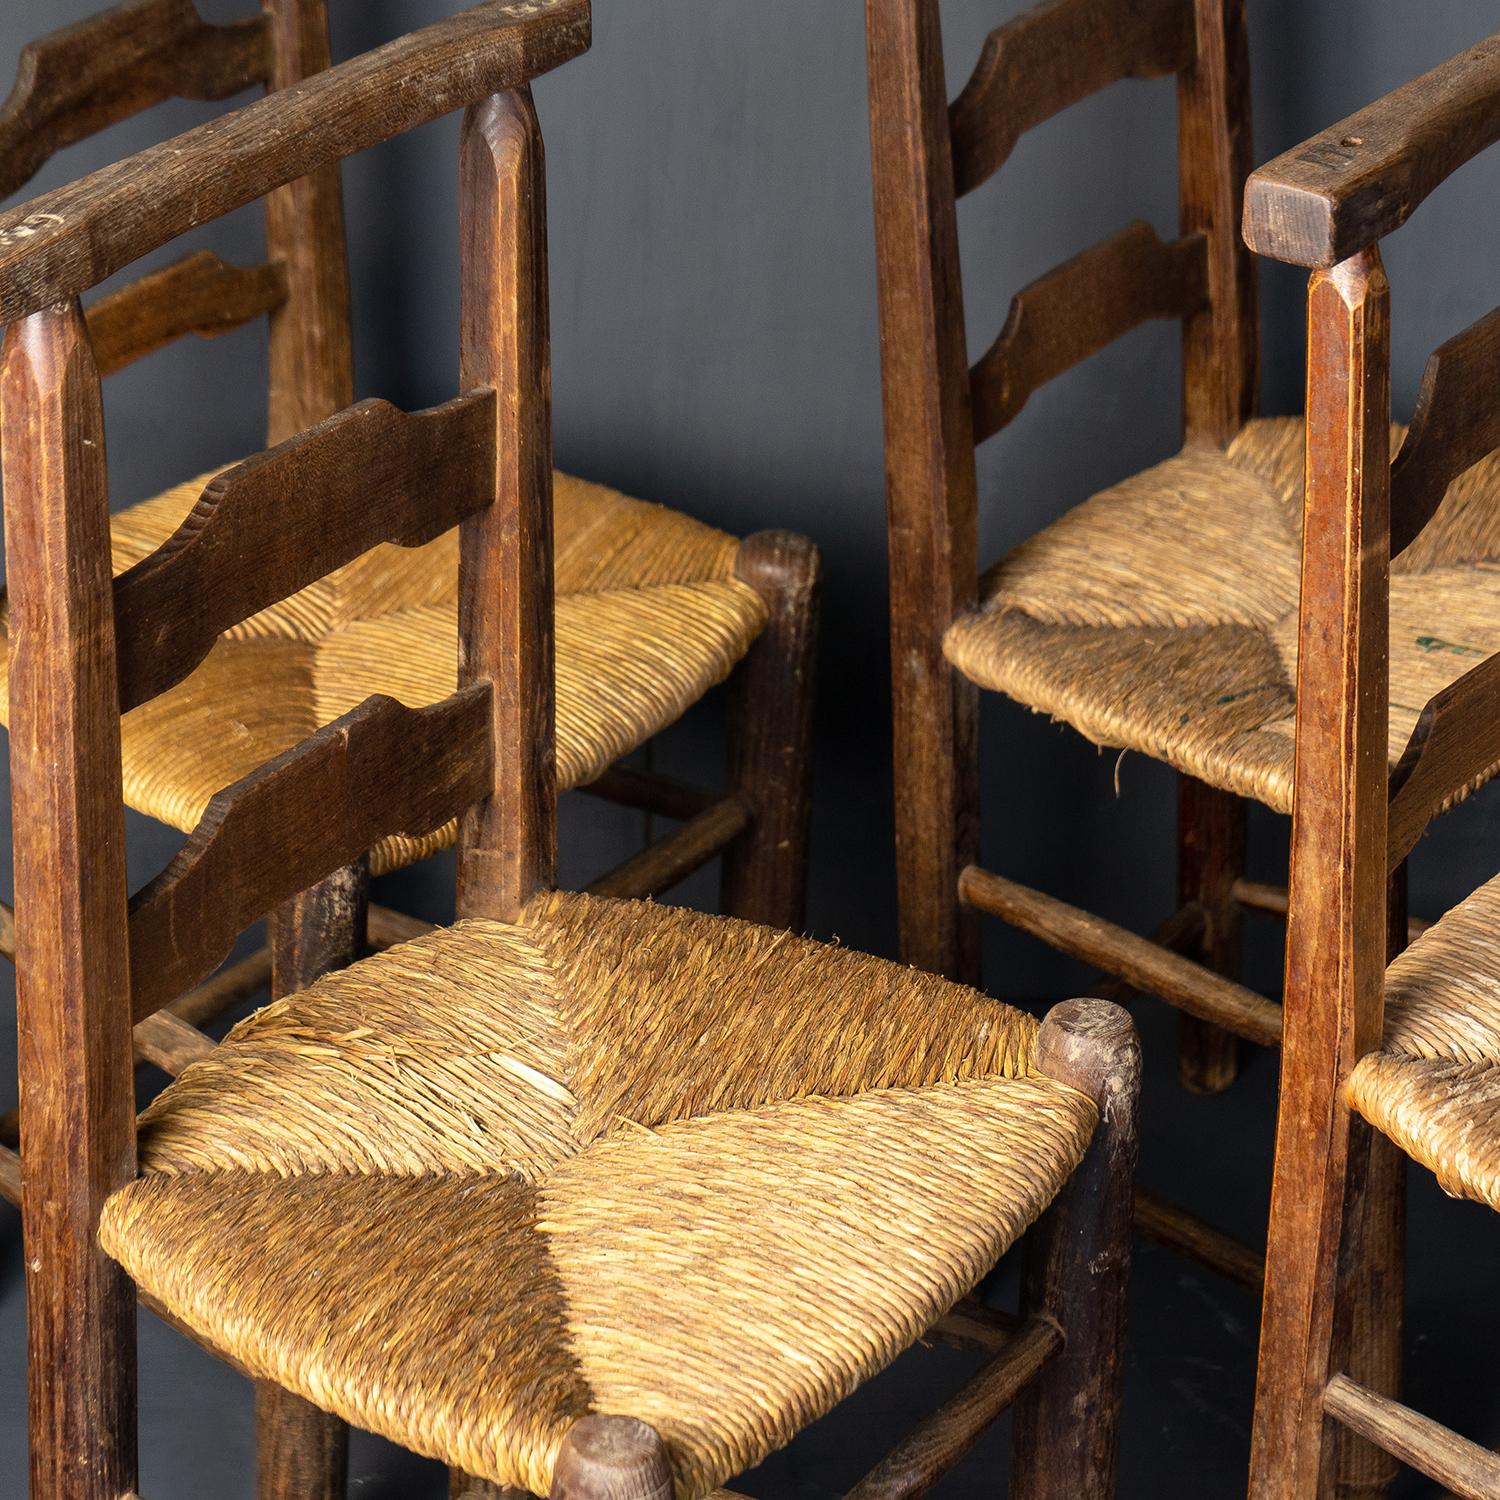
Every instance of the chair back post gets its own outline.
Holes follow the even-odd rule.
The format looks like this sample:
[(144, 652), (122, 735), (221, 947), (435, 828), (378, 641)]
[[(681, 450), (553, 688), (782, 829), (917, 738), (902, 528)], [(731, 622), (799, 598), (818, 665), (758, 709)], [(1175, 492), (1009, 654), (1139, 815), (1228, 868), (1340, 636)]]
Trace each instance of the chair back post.
[(94, 1234), (103, 1203), (135, 1175), (134, 1107), (122, 775), (101, 384), (80, 305), (73, 299), (18, 320), (7, 329), (0, 380), (10, 621), (10, 748), (13, 794), (18, 810), (15, 862), (16, 952), (30, 1382), (31, 1494), (63, 1500), (116, 1500), (136, 1489), (135, 1296), (126, 1275), (99, 1248)]
[(544, 152), (530, 90), (523, 88), (492, 97), (467, 110), (461, 138), (461, 389), (494, 389), (496, 430), (493, 502), (464, 522), (460, 532), (459, 687), (489, 681), (494, 770), (488, 794), (466, 812), (461, 822), (458, 859), (458, 915), (515, 921), (528, 899), (556, 883), (555, 702), (550, 381)]
[(1351, 1118), (1341, 1088), (1358, 1059), (1381, 1041), (1387, 944), (1388, 622), (1390, 511), (1389, 289), (1376, 246), (1312, 276), (1308, 298), (1307, 459), (1297, 690), (1296, 758), (1279, 1118), (1252, 1463), (1252, 1495), (1310, 1495), (1328, 1476), (1335, 1446), (1322, 1442), (1322, 1399), (1333, 1327), (1337, 1264), (1348, 1173)]
[[(350, 405), (354, 397), (347, 254), (340, 163), (334, 163), (267, 195), (265, 202), (267, 257), (283, 269), (286, 297), (270, 315), (270, 381), (268, 445), (276, 445)], [(332, 65), (326, 0), (261, 0), (270, 44), (270, 90), (292, 87)]]
[(1183, 405), (1185, 438), (1225, 446), (1253, 415), (1257, 405), (1259, 370), (1257, 291), (1254, 260), (1240, 233), (1244, 185), (1253, 165), (1249, 60), (1245, 0), (1193, 0), (1196, 40), (1194, 59), (1178, 78), (1180, 234), (1204, 234), (1207, 244), (1208, 301), (1183, 321)]

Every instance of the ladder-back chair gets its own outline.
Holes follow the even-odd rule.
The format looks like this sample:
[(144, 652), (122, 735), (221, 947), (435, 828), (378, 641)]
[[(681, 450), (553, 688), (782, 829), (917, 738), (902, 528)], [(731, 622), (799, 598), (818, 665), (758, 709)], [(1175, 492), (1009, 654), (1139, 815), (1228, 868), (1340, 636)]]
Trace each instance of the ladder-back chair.
[[(1245, 238), (1259, 253), (1309, 269), (1306, 459), (1297, 688), (1296, 757), (1282, 1080), (1251, 1474), (1253, 1500), (1313, 1500), (1327, 1481), (1332, 1434), (1351, 1430), (1470, 1500), (1500, 1497), (1500, 1459), (1394, 1400), (1394, 1385), (1374, 1388), (1347, 1364), (1350, 1331), (1367, 1312), (1340, 1282), (1340, 1264), (1361, 1232), (1372, 1131), (1435, 1172), (1446, 1191), (1500, 1209), (1500, 880), (1482, 886), (1385, 967), (1387, 884), (1436, 815), (1493, 775), (1500, 758), (1500, 508), (1494, 502), (1500, 431), (1500, 312), (1491, 313), (1440, 347), (1428, 362), (1410, 429), (1390, 463), (1390, 293), (1378, 246), (1461, 164), (1500, 139), (1500, 36), (1495, 36), (1281, 156), (1250, 177), (1245, 204)], [(1420, 653), (1449, 658), (1425, 680), (1414, 675), (1411, 660)], [(1484, 593), (1471, 580), (1476, 568), (1491, 581)]]
[[(992, 1353), (973, 1381), (858, 1486), (861, 1500), (918, 1495), (1017, 1397), (1013, 1496), (1103, 1500), (1113, 1483), (1139, 1059), (1128, 1018), (1104, 1002), (1069, 1002), (1041, 1023), (947, 980), (731, 918), (554, 889), (558, 702), (543, 162), (528, 81), (587, 48), (587, 0), (493, 0), (0, 216), (0, 419), (11, 597), (10, 692), (34, 1493), (62, 1500), (118, 1500), (135, 1493), (134, 1291), (244, 1371), (478, 1479), (575, 1500), (694, 1500), (761, 1458), (933, 1326)], [(462, 106), (460, 395), (427, 413), (363, 401), (216, 477), (168, 541), (113, 579), (100, 377), (80, 294), (195, 225)], [(413, 707), (378, 693), (218, 794), (172, 864), (126, 903), (121, 717), (173, 690), (220, 636), (385, 543), (413, 546), (458, 527), (457, 690)], [(353, 963), (254, 1015), (133, 1119), (130, 1030), (210, 972), (246, 925), (389, 837), (421, 839), (457, 819), (459, 922)], [(952, 1307), (1036, 1217), (1019, 1322)]]

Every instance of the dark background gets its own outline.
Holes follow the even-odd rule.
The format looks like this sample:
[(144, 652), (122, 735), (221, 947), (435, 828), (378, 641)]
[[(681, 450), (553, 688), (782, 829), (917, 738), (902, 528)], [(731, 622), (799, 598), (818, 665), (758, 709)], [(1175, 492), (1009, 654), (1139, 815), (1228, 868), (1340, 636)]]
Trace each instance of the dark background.
[[(549, 153), (556, 448), (559, 465), (741, 532), (782, 525), (809, 533), (823, 548), (826, 576), (810, 914), (812, 931), (887, 955), (894, 951), (880, 403), (861, 7), (853, 0), (598, 0), (593, 53), (536, 87)], [(986, 864), (1147, 931), (1174, 899), (1173, 780), (1163, 768), (1133, 755), (1119, 768), (1072, 733), (990, 698), (984, 719)], [(961, 209), (972, 346), (988, 343), (1017, 287), (1136, 216), (1175, 227), (1175, 115), (1170, 82), (1119, 84), (1026, 136), (1002, 174)], [(1124, 1496), (1242, 1493), (1257, 1317), (1252, 1298), (1149, 1246), (1137, 1254), (1121, 1492)], [(412, 407), (453, 395), (456, 370), (456, 122), (451, 118), (346, 166), (360, 392)], [(1170, 454), (1178, 438), (1179, 364), (1175, 325), (1143, 328), (1041, 393), (980, 456), (986, 561), (1095, 489)], [(1272, 155), (1486, 34), (1497, 12), (1481, 0), (1251, 0), (1257, 160)], [(1500, 1229), (1481, 1208), (1450, 1203), (1413, 1170), (1408, 1391), (1414, 1401), (1484, 1441), (1500, 1441), (1499, 1325), (1492, 1270)], [(112, 380), (106, 399), (113, 497), (120, 506), (261, 445), (265, 340), (258, 324), (215, 343), (191, 341)], [(1226, 1099), (1194, 1100), (1175, 1088), (1174, 1019), (1150, 1000), (1138, 1007), (1149, 1058), (1143, 1178), (1248, 1237), (1264, 1226), (1275, 1066), (1262, 1056)], [(1387, 247), (1393, 294), (1396, 414), (1408, 413), (1426, 353), (1499, 299), (1500, 152), (1459, 173)], [(251, 1402), (242, 1381), (152, 1321), (142, 1319), (142, 1492), (151, 1500), (253, 1494)], [(943, 1351), (917, 1351), (742, 1485), (756, 1496), (843, 1488), (973, 1362)], [(1433, 916), (1496, 870), (1500, 807), (1492, 790), (1446, 820), (1413, 857), (1412, 909)], [(19, 1216), (0, 1205), (0, 1495), (25, 1490), (23, 1315)], [(1262, 271), (1264, 411), (1298, 410), (1302, 375), (1301, 279), (1281, 267)], [(1036, 1005), (1083, 987), (1088, 976), (1038, 944), (989, 923), (986, 982), (996, 995)], [(635, 847), (639, 817), (569, 800), (563, 813), (564, 882), (580, 882)], [(175, 102), (61, 156), (36, 181), (47, 187), (198, 122), (216, 107)], [(344, 57), (454, 10), (450, 0), (332, 0), (336, 51)], [(365, 1436), (356, 1438), (350, 1494), (373, 1500), (445, 1494), (438, 1470)], [(711, 702), (663, 738), (656, 764), (706, 779), (719, 774), (720, 708)], [(986, 30), (1023, 8), (1016, 0), (947, 0), (950, 93), (967, 75)], [(0, 12), (0, 78), (26, 39), (93, 11), (96, 0), (11, 0)], [(377, 898), (437, 919), (450, 908), (451, 864), (440, 859), (384, 883)], [(995, 1494), (1003, 1430), (944, 1482), (943, 1496)], [(179, 836), (131, 816), (132, 878), (140, 882), (170, 856)], [(259, 216), (251, 209), (196, 238), (243, 262), (259, 254)], [(1253, 874), (1281, 879), (1286, 828), (1258, 809), (1252, 823)], [(1280, 944), (1273, 924), (1250, 923), (1249, 978), (1275, 994)], [(246, 14), (246, 0), (201, 0), (210, 20)], [(680, 897), (712, 905), (715, 882), (705, 874)], [(8, 1024), (0, 1033), (6, 1071), (14, 1060)]]

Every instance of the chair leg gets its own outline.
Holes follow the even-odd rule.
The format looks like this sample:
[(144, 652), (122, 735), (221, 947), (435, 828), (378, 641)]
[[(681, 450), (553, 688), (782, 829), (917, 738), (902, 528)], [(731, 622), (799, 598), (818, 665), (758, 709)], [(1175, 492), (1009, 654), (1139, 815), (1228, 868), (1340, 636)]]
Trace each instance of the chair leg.
[[(1204, 910), (1206, 923), (1198, 957), (1208, 967), (1231, 980), (1239, 978), (1242, 916), (1232, 894), (1233, 882), (1245, 872), (1247, 804), (1240, 798), (1184, 775), (1179, 777), (1179, 902), (1197, 902)], [(1195, 1093), (1214, 1094), (1226, 1090), (1237, 1077), (1239, 1042), (1234, 1034), (1191, 1015), (1179, 1016), (1179, 1078), (1183, 1087)]]
[(820, 559), (814, 544), (791, 532), (772, 531), (751, 536), (741, 545), (738, 576), (762, 595), (770, 614), (766, 627), (734, 674), (729, 759), (729, 788), (750, 810), (751, 823), (724, 855), (721, 909), (727, 914), (799, 932), (804, 922)]
[(646, 1423), (630, 1417), (593, 1415), (582, 1419), (569, 1430), (559, 1452), (550, 1493), (552, 1500), (672, 1500), (673, 1474), (664, 1444), (656, 1430)]
[(1101, 1001), (1070, 1001), (1053, 1008), (1042, 1026), (1036, 1060), (1039, 1071), (1090, 1094), (1099, 1106), (1100, 1123), (1084, 1161), (1027, 1239), (1022, 1313), (1051, 1318), (1064, 1331), (1064, 1345), (1018, 1400), (1014, 1410), (1010, 1488), (1011, 1500), (1107, 1500), (1114, 1495), (1136, 1159), (1140, 1053), (1133, 1025), (1121, 1008)]
[[(343, 1421), (271, 1382), (256, 1383), (257, 1460), (257, 1500), (344, 1500), (347, 1484), (348, 1427)], [(306, 987), (324, 974), (352, 964), (365, 948), (368, 907), (368, 870), (364, 862), (344, 868), (288, 902), (271, 918), (272, 992), (277, 999)]]

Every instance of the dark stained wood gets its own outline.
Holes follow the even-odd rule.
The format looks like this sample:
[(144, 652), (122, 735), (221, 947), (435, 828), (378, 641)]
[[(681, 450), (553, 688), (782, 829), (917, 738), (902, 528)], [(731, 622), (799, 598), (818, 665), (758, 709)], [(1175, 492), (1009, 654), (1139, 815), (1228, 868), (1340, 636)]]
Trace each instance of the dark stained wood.
[(721, 908), (725, 914), (795, 931), (803, 930), (812, 781), (813, 723), (821, 566), (816, 546), (802, 536), (782, 531), (754, 534), (740, 545), (736, 575), (761, 593), (770, 614), (766, 626), (733, 675), (728, 783), (733, 797), (750, 813), (747, 827), (725, 852)]
[(1428, 360), (1408, 434), (1394, 463), (1391, 484), (1391, 551), (1394, 558), (1412, 543), (1435, 514), (1451, 481), (1500, 446), (1500, 410), (1490, 395), (1500, 377), (1500, 312), (1499, 308), (1440, 346)]
[(1030, 284), (1014, 297), (1004, 329), (970, 373), (975, 441), (983, 441), (1007, 425), (1039, 387), (1143, 323), (1157, 318), (1183, 318), (1203, 307), (1207, 294), (1206, 240), (1198, 234), (1163, 244), (1150, 224), (1138, 221)]
[[(1184, 775), (1179, 777), (1178, 859), (1179, 900), (1196, 905), (1204, 914), (1203, 932), (1196, 955), (1207, 968), (1234, 981), (1241, 971), (1240, 912), (1232, 896), (1234, 880), (1243, 872), (1246, 853), (1247, 804), (1241, 799)], [(1179, 1079), (1184, 1087), (1199, 1093), (1220, 1093), (1232, 1084), (1238, 1071), (1238, 1037), (1185, 1012), (1180, 1018)]]
[(138, 1023), (134, 1029), (134, 1048), (137, 1059), (151, 1063), (175, 1078), (190, 1065), (205, 1058), (214, 1051), (215, 1043), (195, 1027), (180, 1019), (167, 1010), (162, 1010)]
[(954, 899), (959, 872), (979, 858), (978, 693), (943, 657), (942, 638), (954, 619), (974, 604), (977, 588), (977, 506), (973, 431), (941, 35), (937, 0), (866, 0), (872, 151), (881, 336), (890, 578), (896, 833), (902, 957), (919, 967), (970, 981), (978, 979), (980, 956), (978, 917)]
[[(485, 506), (487, 477), (495, 464), (496, 421), (494, 393), (478, 391), (430, 411), (409, 415), (381, 400), (366, 401), (214, 478), (182, 525), (158, 550), (118, 577), (114, 586), (122, 711), (137, 706), (181, 681), (205, 658), (222, 632), (384, 542), (420, 547)], [(287, 524), (295, 500), (297, 524)]]
[(82, 313), (76, 301), (14, 323), (7, 331), (0, 382), (10, 633), (10, 755), (15, 824), (17, 963), (29, 1360), (30, 1494), (65, 1500), (114, 1500), (136, 1488), (134, 1301), (129, 1280), (96, 1244), (96, 1227), (103, 1203), (135, 1173), (121, 751), (115, 694), (108, 504), (101, 394)]
[(576, 789), (582, 793), (624, 806), (682, 821), (692, 818), (705, 811), (719, 799), (717, 794), (652, 772), (616, 764), (593, 781)]
[(490, 689), (480, 682), (428, 708), (407, 709), (391, 698), (376, 697), (216, 796), (192, 836), (167, 868), (136, 895), (129, 918), (134, 1019), (152, 1014), (218, 966), (240, 932), (280, 903), (358, 858), (382, 838), (398, 832), (416, 836), (438, 829), (483, 794), (490, 781)]
[(1260, 1045), (1277, 1046), (1281, 1041), (1282, 1013), (1279, 1006), (1191, 960), (1160, 948), (1148, 940), (1073, 906), (977, 867), (968, 867), (960, 877), (959, 894), (964, 903), (1001, 918), (1052, 945), (1188, 1012)]
[(629, 1416), (591, 1415), (580, 1419), (569, 1431), (558, 1452), (551, 1491), (551, 1500), (671, 1500), (674, 1476), (667, 1450), (658, 1433), (649, 1424)]
[[(331, 163), (268, 194), (265, 201), (267, 250), (285, 274), (286, 298), (271, 317), (268, 443), (277, 444), (350, 405), (354, 401), (353, 360), (346, 247), (340, 165)], [(293, 87), (331, 66), (326, 0), (261, 0), (271, 52), (270, 87), (274, 92)]]
[[(1157, 927), (1150, 936), (1150, 943), (1171, 952), (1196, 952), (1200, 947), (1206, 927), (1206, 914), (1194, 903), (1189, 903), (1176, 911)], [(1138, 992), (1125, 980), (1116, 976), (1090, 990), (1085, 997), (1109, 1001), (1126, 1006)]]
[(1312, 268), (1328, 268), (1375, 244), (1405, 222), (1430, 193), (1460, 166), (1500, 138), (1500, 37), (1490, 37), (1264, 165), (1250, 177), (1246, 190), (1244, 235), (1258, 254)]
[(434, 925), (413, 917), (370, 903), (367, 913), (367, 937), (371, 948), (382, 949), (423, 936), (435, 930)]
[(272, 311), (286, 300), (285, 269), (275, 264), (241, 267), (227, 265), (210, 251), (199, 251), (96, 302), (87, 312), (88, 325), (101, 375), (110, 375), (187, 334), (214, 338)]
[(1052, 1008), (1040, 1029), (1035, 1060), (1037, 1070), (1093, 1097), (1100, 1120), (1085, 1158), (1026, 1240), (1022, 1290), (1023, 1316), (1052, 1321), (1064, 1331), (1064, 1347), (1017, 1401), (1014, 1417), (1009, 1495), (1015, 1500), (1110, 1500), (1114, 1493), (1124, 1356), (1126, 1301), (1130, 1265), (1141, 1058), (1133, 1024), (1121, 1008), (1096, 1001), (1074, 1000)]
[(495, 503), (463, 524), (460, 545), (460, 684), (493, 683), (488, 726), (495, 750), (481, 801), (469, 809), (461, 822), (458, 861), (458, 914), (514, 921), (530, 897), (554, 884), (556, 868), (555, 663), (552, 540), (551, 398), (544, 150), (530, 91), (495, 96), (468, 110), (461, 143), (462, 332), (461, 383), (464, 389), (493, 388), (496, 417), (506, 425), (496, 445), (494, 468), (480, 491)]
[[(728, 848), (753, 825), (750, 812), (738, 798), (730, 795), (586, 887), (591, 894), (626, 899), (641, 899), (662, 893), (672, 888)], [(746, 915), (738, 911), (727, 914)]]
[(923, 1494), (972, 1447), (988, 1427), (1009, 1407), (1060, 1349), (1064, 1340), (1058, 1325), (1045, 1315), (1033, 1318), (1007, 1340), (1006, 1347), (984, 1365), (956, 1394), (928, 1416), (845, 1495), (845, 1500), (908, 1500)]
[(257, 1460), (257, 1500), (346, 1500), (348, 1428), (344, 1422), (272, 1382), (258, 1381), (256, 1385)]
[(1332, 1341), (1338, 1255), (1349, 1163), (1350, 1117), (1339, 1093), (1351, 1067), (1381, 1038), (1387, 919), (1386, 695), (1366, 685), (1384, 681), (1388, 616), (1389, 462), (1389, 291), (1377, 253), (1369, 252), (1312, 279), (1309, 291), (1308, 449), (1297, 695), (1298, 718), (1285, 993), (1286, 1023), (1251, 1468), (1251, 1500), (1312, 1500), (1332, 1477), (1333, 1444), (1327, 1443), (1320, 1408)]
[(28, 202), (0, 217), (0, 322), (9, 322), (95, 286), (133, 261), (193, 228), (348, 155), (379, 143), (503, 88), (513, 87), (586, 51), (590, 37), (588, 0), (489, 0), (312, 78), (300, 87), (281, 92)]
[(1358, 1433), (1465, 1500), (1492, 1500), (1500, 1491), (1500, 1456), (1456, 1435), (1448, 1429), (1396, 1401), (1369, 1390), (1342, 1374), (1329, 1381), (1323, 1400), (1324, 1411), (1351, 1430)]
[(1254, 262), (1241, 234), (1243, 184), (1254, 163), (1245, 0), (1195, 0), (1197, 54), (1180, 76), (1178, 90), (1180, 232), (1185, 236), (1200, 234), (1206, 238), (1208, 295), (1203, 306), (1183, 321), (1183, 396), (1185, 433), (1189, 441), (1204, 441), (1225, 447), (1256, 410), (1259, 381), (1257, 291)]
[(989, 35), (974, 73), (953, 104), (951, 114), (955, 187), (960, 196), (980, 185), (1004, 163), (1021, 134), (1091, 94), (1120, 79), (1157, 77), (1181, 71), (1191, 63), (1195, 46), (1192, 0), (1136, 0), (1123, 5), (1117, 0), (1045, 0)]
[(1135, 1200), (1135, 1229), (1138, 1234), (1193, 1261), (1232, 1282), (1260, 1295), (1264, 1274), (1263, 1253), (1216, 1229), (1180, 1208), (1144, 1191), (1138, 1191)]
[(1014, 1314), (988, 1306), (972, 1295), (962, 1300), (932, 1326), (924, 1336), (924, 1341), (937, 1342), (993, 1354), (1000, 1352), (1009, 1346), (1021, 1322)]
[(1447, 801), (1500, 760), (1500, 654), (1494, 654), (1438, 693), (1426, 705), (1400, 761), (1391, 774), (1391, 803), (1389, 813), (1389, 858), (1393, 867), (1403, 861)]
[(270, 77), (270, 61), (267, 32), (259, 18), (218, 27), (201, 21), (191, 0), (131, 0), (38, 39), (22, 51), (15, 86), (0, 112), (0, 199), (15, 192), (56, 152), (171, 97), (221, 100)]

